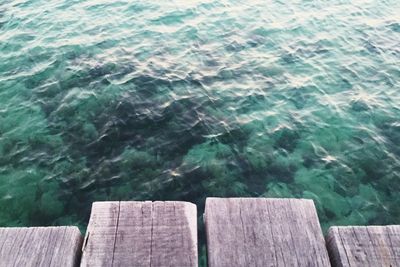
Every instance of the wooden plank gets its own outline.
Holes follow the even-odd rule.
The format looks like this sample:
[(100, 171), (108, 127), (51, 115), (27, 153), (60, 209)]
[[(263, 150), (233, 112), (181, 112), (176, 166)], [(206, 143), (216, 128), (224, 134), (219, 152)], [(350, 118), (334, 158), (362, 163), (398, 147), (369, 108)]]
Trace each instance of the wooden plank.
[(382, 266), (400, 266), (400, 228), (399, 224), (394, 226), (357, 226), (335, 227), (331, 227), (328, 232), (327, 239), (327, 245), (332, 264), (334, 266), (338, 266), (342, 267), (349, 266), (377, 267)]
[(140, 267), (175, 266), (197, 266), (197, 210), (194, 204), (186, 202), (142, 202), (131, 201), (127, 202), (97, 202), (93, 203), (90, 221), (84, 242), (81, 266), (136, 266)]
[(80, 253), (82, 241), (82, 237), (77, 227), (61, 226), (63, 227), (41, 227), (19, 228), (0, 228), (0, 265), (5, 267), (12, 266), (78, 266), (80, 257)]
[(205, 222), (207, 242), (208, 267), (241, 266), (330, 266), (329, 259), (315, 208), (312, 200), (296, 199), (237, 198), (207, 198), (205, 212)]

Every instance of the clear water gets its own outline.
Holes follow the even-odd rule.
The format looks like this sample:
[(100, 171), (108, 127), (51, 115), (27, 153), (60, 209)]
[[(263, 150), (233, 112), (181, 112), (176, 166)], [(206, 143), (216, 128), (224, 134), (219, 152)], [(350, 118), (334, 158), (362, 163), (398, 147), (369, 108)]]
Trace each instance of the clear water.
[(92, 202), (98, 200), (185, 200), (197, 203), (201, 214), (206, 196), (302, 197), (314, 199), (324, 228), (330, 225), (399, 223), (400, 214), (400, 0), (271, 1), (201, 0), (197, 1), (29, 0), (1, 0), (0, 5), (0, 226), (75, 224), (85, 228)]

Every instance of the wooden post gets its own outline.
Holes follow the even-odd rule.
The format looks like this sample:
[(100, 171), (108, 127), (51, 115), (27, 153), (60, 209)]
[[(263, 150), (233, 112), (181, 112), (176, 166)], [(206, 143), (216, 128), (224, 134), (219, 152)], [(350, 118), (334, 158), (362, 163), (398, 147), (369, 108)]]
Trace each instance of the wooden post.
[(81, 244), (82, 244), (82, 237), (77, 227), (33, 227), (29, 228), (0, 228), (0, 266), (4, 267), (13, 266), (52, 266), (56, 267), (60, 266), (73, 267), (79, 264)]
[(195, 204), (184, 202), (132, 202), (93, 202), (91, 216), (83, 247), (83, 252), (81, 266), (147, 266), (151, 267), (164, 266), (197, 266), (198, 262), (197, 249), (197, 212)]
[(208, 267), (256, 266), (330, 266), (329, 258), (314, 205), (312, 200), (296, 199), (235, 198), (207, 198), (205, 212), (205, 222), (207, 241)]
[(336, 227), (331, 227), (328, 232), (327, 241), (327, 245), (333, 266), (338, 266), (342, 267), (351, 266), (374, 267), (379, 267), (400, 266), (400, 225), (394, 226), (358, 226)]

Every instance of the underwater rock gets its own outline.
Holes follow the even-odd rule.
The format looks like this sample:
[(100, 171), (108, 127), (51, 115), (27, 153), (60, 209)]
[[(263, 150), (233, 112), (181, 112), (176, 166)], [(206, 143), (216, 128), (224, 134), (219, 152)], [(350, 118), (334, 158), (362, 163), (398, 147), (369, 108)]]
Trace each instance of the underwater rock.
[(262, 173), (269, 168), (267, 167), (271, 164), (272, 158), (272, 148), (269, 152), (266, 147), (246, 147), (245, 150), (241, 156), (247, 160), (251, 167), (252, 171), (260, 173)]
[(288, 184), (279, 182), (272, 182), (267, 184), (267, 190), (263, 195), (263, 197), (282, 198), (292, 198), (295, 196), (294, 195), (290, 189), (289, 190)]
[(39, 204), (39, 211), (41, 215), (42, 216), (37, 216), (39, 217), (43, 216), (48, 218), (45, 220), (53, 220), (61, 216), (64, 212), (64, 206), (62, 202), (50, 193), (52, 191), (48, 191), (41, 196)]
[(279, 181), (282, 181), (286, 183), (290, 183), (294, 181), (294, 175), (296, 171), (296, 167), (293, 165), (282, 164), (281, 162), (275, 162), (277, 161), (270, 163), (272, 164), (268, 166), (268, 174), (270, 175)]
[(396, 32), (400, 32), (400, 23), (394, 22), (388, 25), (390, 28), (392, 30)]
[(301, 60), (298, 56), (293, 53), (286, 53), (282, 55), (281, 58), (282, 59), (284, 63), (288, 64), (292, 64), (297, 62)]
[(245, 49), (245, 45), (238, 43), (240, 42), (234, 41), (232, 42), (227, 45), (226, 45), (225, 49), (230, 52), (239, 52), (244, 49)]
[(369, 108), (368, 104), (361, 100), (354, 100), (352, 101), (351, 102), (351, 108), (352, 110), (357, 112), (366, 111), (370, 109), (370, 106)]
[(243, 129), (238, 127), (238, 128), (233, 129), (221, 134), (216, 138), (223, 144), (230, 144), (235, 143), (239, 145), (240, 144), (244, 144), (248, 140), (249, 136), (249, 134)]
[(134, 148), (127, 147), (123, 152), (118, 158), (118, 164), (122, 169), (126, 171), (134, 169), (153, 168), (155, 168), (158, 164), (157, 158), (145, 151), (141, 151)]
[(300, 135), (296, 129), (291, 128), (284, 126), (282, 126), (272, 132), (272, 136), (271, 136), (275, 141), (274, 147), (278, 148), (282, 148), (289, 152), (293, 152), (300, 138)]

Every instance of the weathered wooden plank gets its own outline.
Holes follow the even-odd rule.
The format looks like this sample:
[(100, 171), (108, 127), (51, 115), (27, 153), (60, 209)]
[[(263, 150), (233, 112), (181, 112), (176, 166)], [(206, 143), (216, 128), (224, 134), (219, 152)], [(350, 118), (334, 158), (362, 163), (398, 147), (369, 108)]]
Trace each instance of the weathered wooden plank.
[(82, 237), (77, 227), (62, 226), (64, 227), (41, 227), (19, 228), (0, 228), (0, 267), (17, 266), (75, 266), (79, 265), (80, 253), (82, 241)]
[(127, 202), (97, 202), (93, 203), (91, 215), (83, 248), (81, 266), (136, 266), (140, 267), (175, 266), (197, 266), (197, 210), (194, 204), (186, 202), (140, 202), (131, 201)]
[(332, 264), (334, 266), (346, 267), (349, 266), (371, 267), (388, 266), (400, 266), (400, 228), (399, 224), (394, 226), (357, 226), (335, 227), (331, 227), (328, 232), (327, 239), (327, 245)]
[(208, 267), (241, 266), (330, 266), (329, 259), (315, 208), (312, 200), (296, 199), (237, 198), (206, 198), (205, 220), (207, 243)]

